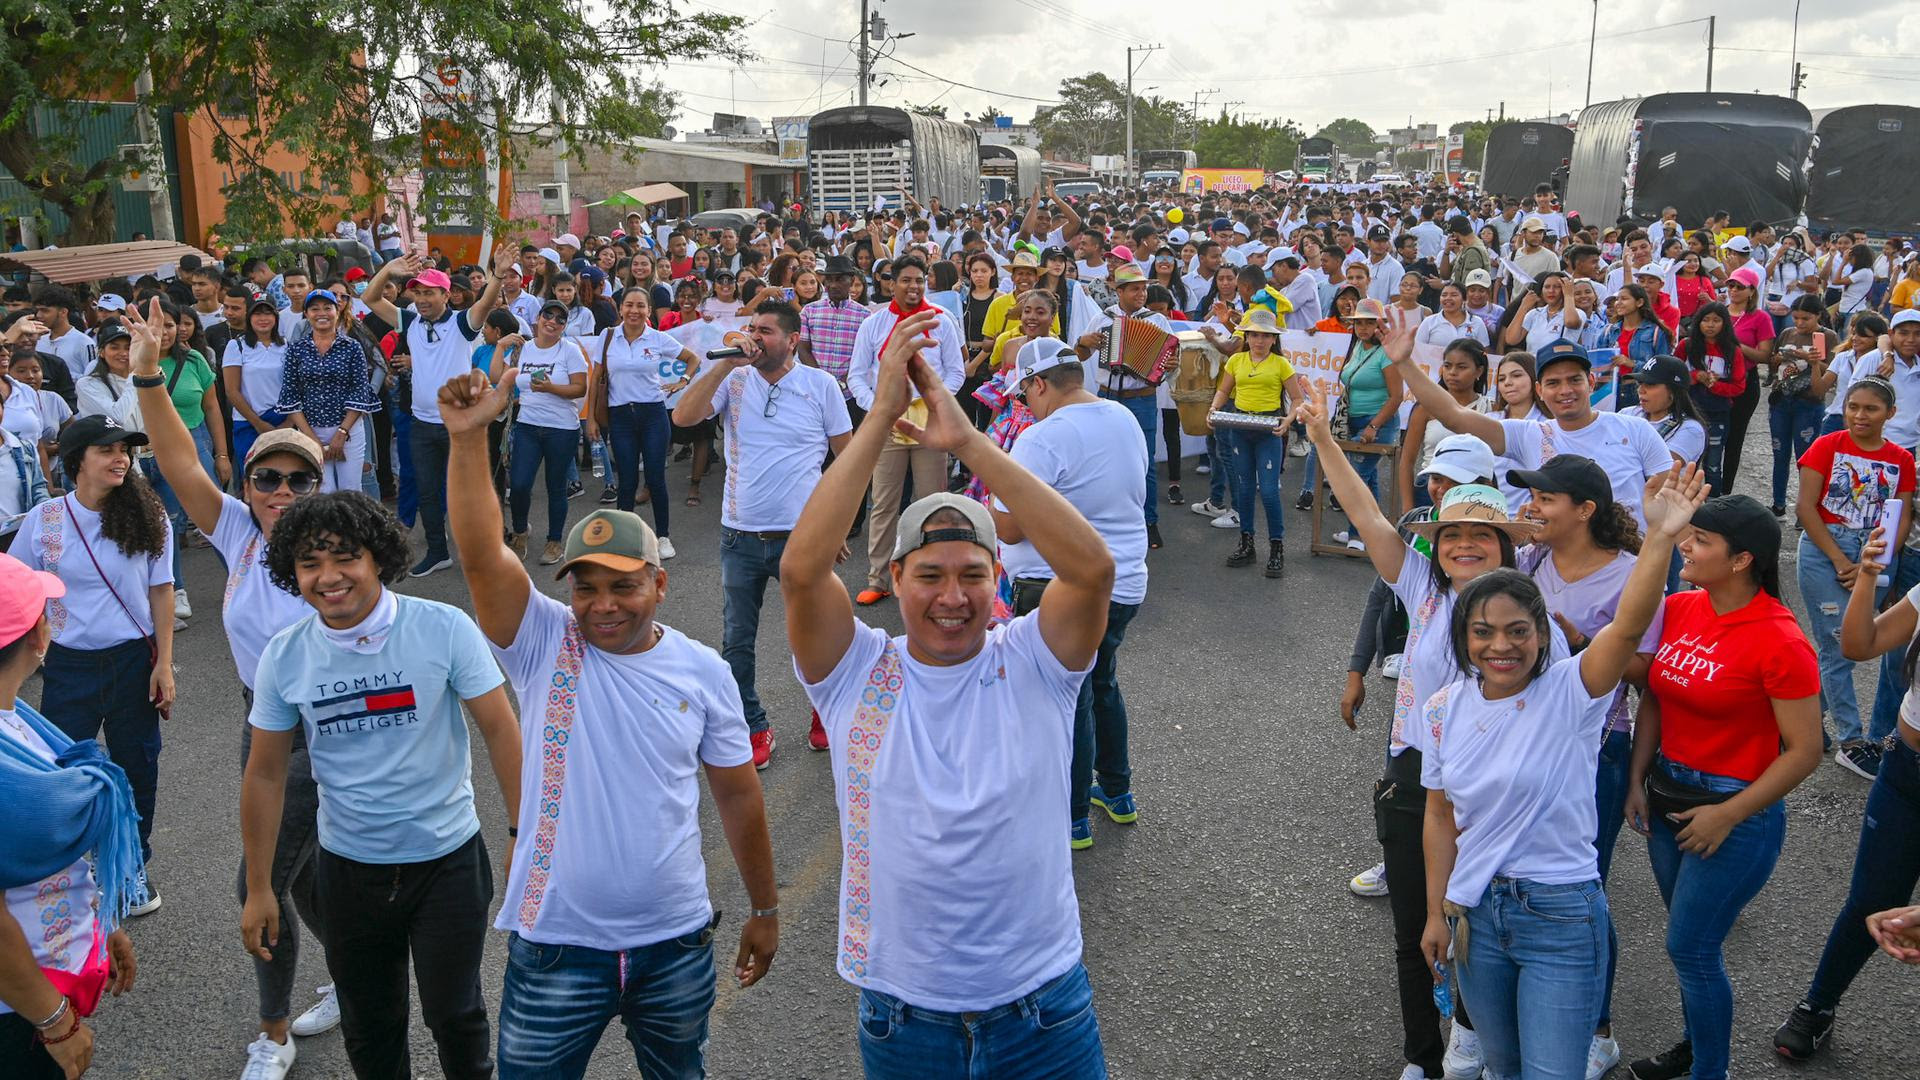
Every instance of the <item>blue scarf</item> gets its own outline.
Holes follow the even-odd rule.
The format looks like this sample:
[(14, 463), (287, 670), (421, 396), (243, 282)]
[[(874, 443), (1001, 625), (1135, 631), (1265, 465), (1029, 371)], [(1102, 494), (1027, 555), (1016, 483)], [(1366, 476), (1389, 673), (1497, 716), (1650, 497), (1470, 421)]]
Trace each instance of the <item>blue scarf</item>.
[(14, 713), (54, 751), (57, 760), (50, 763), (13, 737), (0, 737), (0, 889), (35, 884), (92, 853), (105, 933), (114, 931), (133, 902), (144, 898), (143, 865), (137, 833), (138, 818), (127, 777), (93, 738), (75, 742), (22, 701), (15, 701)]

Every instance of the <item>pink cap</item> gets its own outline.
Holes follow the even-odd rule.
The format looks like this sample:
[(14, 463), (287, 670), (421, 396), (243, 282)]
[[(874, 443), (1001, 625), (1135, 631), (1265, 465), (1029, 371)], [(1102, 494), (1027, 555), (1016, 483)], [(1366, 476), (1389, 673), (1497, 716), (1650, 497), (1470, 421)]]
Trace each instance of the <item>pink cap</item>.
[(1728, 280), (1740, 282), (1750, 289), (1758, 289), (1760, 282), (1760, 273), (1751, 266), (1744, 266), (1728, 274)]
[(10, 555), (0, 554), (0, 647), (18, 640), (45, 615), (47, 600), (64, 596), (67, 590), (63, 582), (53, 574), (32, 569)]
[(1134, 261), (1134, 257), (1130, 247), (1123, 245), (1116, 245), (1109, 249), (1108, 258), (1129, 262)]
[(438, 269), (426, 269), (410, 280), (407, 287), (421, 286), (446, 290), (451, 289), (451, 281), (447, 273)]

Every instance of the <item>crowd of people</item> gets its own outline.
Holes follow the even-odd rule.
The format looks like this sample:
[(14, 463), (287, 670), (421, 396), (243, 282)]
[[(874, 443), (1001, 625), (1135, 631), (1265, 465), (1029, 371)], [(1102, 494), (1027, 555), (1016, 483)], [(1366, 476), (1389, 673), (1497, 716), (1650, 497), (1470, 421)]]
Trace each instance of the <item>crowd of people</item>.
[[(1142, 190), (950, 208), (906, 196), (868, 214), (765, 213), (746, 235), (629, 216), (609, 235), (502, 246), (480, 267), (382, 244), (379, 263), (324, 273), (253, 257), (175, 266), (133, 281), (8, 286), (0, 402), (0, 699), (0, 1074), (78, 1077), (94, 1052), (87, 1015), (136, 983), (134, 920), (162, 905), (152, 846), (164, 731), (181, 677), (173, 646), (195, 617), (179, 575), (182, 552), (211, 547), (226, 569), (221, 609), (240, 700), (238, 920), (260, 1001), (242, 1080), (283, 1080), (303, 1038), (339, 1026), (356, 1077), (409, 1077), (407, 969), (446, 1077), (577, 1077), (616, 1017), (645, 1076), (702, 1076), (718, 934), (698, 825), (703, 775), (749, 903), (730, 974), (744, 988), (768, 976), (780, 944), (779, 896), (759, 773), (777, 750), (754, 662), (768, 586), (780, 588), (794, 673), (812, 706), (806, 745), (829, 755), (843, 842), (835, 969), (859, 990), (855, 1032), (867, 1077), (1104, 1077), (1093, 974), (1083, 965), (1072, 853), (1140, 820), (1119, 654), (1145, 603), (1162, 508), (1186, 506), (1238, 538), (1224, 564), (1253, 565), (1283, 579), (1286, 513), (1340, 514), (1340, 542), (1374, 566), (1338, 711), (1353, 726), (1377, 660), (1396, 690), (1374, 810), (1382, 858), (1348, 886), (1390, 904), (1406, 1080), (1596, 1080), (1623, 1063), (1611, 1011), (1618, 952), (1606, 886), (1623, 824), (1645, 839), (1680, 992), (1678, 1041), (1623, 1067), (1638, 1080), (1724, 1080), (1735, 1032), (1723, 941), (1782, 853), (1786, 798), (1825, 758), (1870, 781), (1852, 881), (1805, 994), (1771, 1039), (1788, 1059), (1820, 1053), (1844, 992), (1875, 950), (1920, 963), (1920, 709), (1914, 453), (1920, 442), (1920, 264), (1902, 245), (1726, 221), (1585, 224), (1544, 186), (1524, 200), (1447, 189), (1194, 195)], [(699, 506), (708, 471), (721, 470), (719, 643), (695, 641), (665, 622), (672, 505)], [(1185, 342), (1203, 356), (1209, 435), (1190, 455), (1167, 370), (1114, 349), (1114, 341)], [(1771, 505), (1734, 492), (1750, 417), (1765, 392), (1774, 444)], [(480, 985), (498, 847), (508, 969), (495, 1008)], [(475, 810), (471, 732), (478, 733), (510, 827), (488, 843)], [(293, 987), (303, 926), (333, 980), (296, 1016)], [(465, 609), (406, 595), (399, 585), (459, 566)], [(1296, 364), (1287, 339), (1342, 341), (1333, 371)], [(1880, 683), (1863, 724), (1853, 665), (1878, 659)], [(529, 546), (534, 485), (545, 484), (544, 546)], [(852, 589), (840, 574), (864, 529), (867, 566)], [(860, 614), (889, 603), (905, 629), (893, 636)], [(686, 491), (669, 490), (675, 451), (692, 462)], [(1206, 498), (1187, 503), (1181, 468), (1206, 477)], [(1807, 624), (1787, 606), (1786, 573), (1797, 577)]]

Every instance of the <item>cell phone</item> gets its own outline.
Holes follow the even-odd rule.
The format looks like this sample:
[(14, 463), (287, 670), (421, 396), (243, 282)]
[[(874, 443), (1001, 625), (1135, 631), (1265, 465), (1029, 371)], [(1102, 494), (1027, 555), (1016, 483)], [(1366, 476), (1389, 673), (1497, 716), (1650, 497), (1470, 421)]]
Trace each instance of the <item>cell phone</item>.
[(1881, 506), (1878, 523), (1886, 543), (1885, 557), (1888, 561), (1876, 578), (1876, 586), (1885, 588), (1891, 585), (1890, 573), (1902, 547), (1901, 536), (1902, 503), (1895, 499), (1889, 499)]
[(533, 372), (530, 378), (533, 383), (542, 383), (548, 381), (550, 377), (549, 372), (545, 369), (540, 369)]

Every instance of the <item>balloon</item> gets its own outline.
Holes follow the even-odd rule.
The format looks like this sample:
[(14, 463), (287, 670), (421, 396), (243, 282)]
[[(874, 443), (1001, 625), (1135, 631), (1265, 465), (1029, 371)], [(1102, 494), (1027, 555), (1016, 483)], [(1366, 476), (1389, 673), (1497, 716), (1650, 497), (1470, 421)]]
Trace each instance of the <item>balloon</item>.
[(1180, 224), (1184, 219), (1184, 211), (1180, 208), (1176, 207), (1168, 211), (1165, 219), (1171, 224)]

